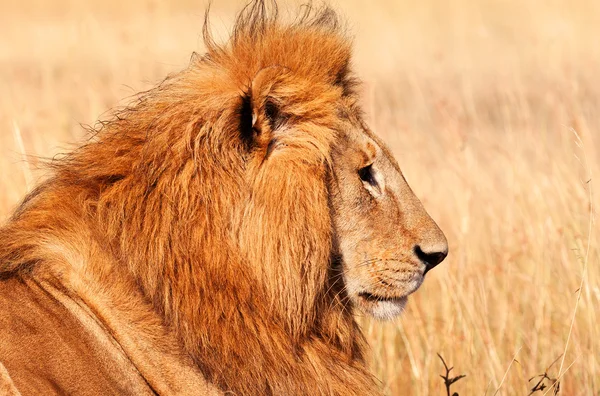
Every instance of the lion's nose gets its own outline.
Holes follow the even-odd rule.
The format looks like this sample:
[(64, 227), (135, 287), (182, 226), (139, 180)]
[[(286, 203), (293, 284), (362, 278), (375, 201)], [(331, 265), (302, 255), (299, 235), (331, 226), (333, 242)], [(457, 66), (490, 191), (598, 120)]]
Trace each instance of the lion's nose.
[(436, 266), (444, 260), (448, 254), (448, 250), (447, 246), (424, 250), (419, 245), (415, 245), (414, 251), (418, 258), (426, 265), (425, 274)]

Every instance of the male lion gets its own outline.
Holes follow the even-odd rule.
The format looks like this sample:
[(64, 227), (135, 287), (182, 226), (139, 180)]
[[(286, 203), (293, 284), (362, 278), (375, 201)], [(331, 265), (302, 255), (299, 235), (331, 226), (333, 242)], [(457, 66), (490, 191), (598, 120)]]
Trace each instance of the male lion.
[(99, 127), (93, 140), (52, 165), (53, 175), (26, 197), (0, 234), (0, 391), (17, 394), (110, 394), (363, 395), (379, 393), (377, 383), (365, 366), (363, 337), (352, 314), (355, 307), (382, 319), (400, 314), (408, 296), (420, 286), (426, 272), (441, 262), (447, 254), (447, 240), (409, 188), (389, 150), (364, 124), (357, 101), (356, 82), (350, 71), (350, 46), (330, 9), (305, 9), (293, 24), (281, 24), (274, 7), (256, 0), (239, 14), (230, 40), (224, 45), (216, 45), (205, 28), (206, 56), (194, 56), (188, 69), (170, 77)]

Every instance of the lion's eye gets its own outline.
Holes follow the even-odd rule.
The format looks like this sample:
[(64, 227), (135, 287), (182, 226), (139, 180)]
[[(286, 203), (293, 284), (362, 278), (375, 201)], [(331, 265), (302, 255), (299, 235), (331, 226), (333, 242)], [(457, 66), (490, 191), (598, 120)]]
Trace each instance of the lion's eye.
[(369, 165), (364, 167), (360, 169), (359, 169), (358, 173), (360, 178), (363, 182), (368, 183), (373, 186), (376, 186), (377, 184), (373, 173), (372, 164)]
[(378, 197), (382, 195), (385, 189), (384, 180), (381, 173), (374, 169), (372, 164), (366, 166), (359, 169), (358, 174), (366, 190), (373, 196)]

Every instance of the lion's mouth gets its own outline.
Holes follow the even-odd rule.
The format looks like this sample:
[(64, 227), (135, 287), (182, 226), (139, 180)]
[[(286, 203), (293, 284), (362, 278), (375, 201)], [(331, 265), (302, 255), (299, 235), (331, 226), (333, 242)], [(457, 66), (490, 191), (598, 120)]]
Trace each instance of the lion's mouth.
[(406, 298), (405, 296), (395, 297), (388, 297), (375, 294), (367, 292), (360, 292), (358, 296), (369, 302), (382, 302), (386, 301), (393, 302), (402, 302)]

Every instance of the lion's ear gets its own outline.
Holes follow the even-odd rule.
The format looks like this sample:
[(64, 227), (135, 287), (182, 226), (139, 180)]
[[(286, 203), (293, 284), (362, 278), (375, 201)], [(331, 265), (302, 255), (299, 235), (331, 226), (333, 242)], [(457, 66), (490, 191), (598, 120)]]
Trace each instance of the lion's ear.
[(285, 121), (285, 117), (282, 113), (281, 108), (280, 101), (277, 97), (277, 90), (282, 84), (283, 80), (289, 69), (279, 66), (271, 66), (260, 70), (253, 79), (247, 93), (243, 96), (240, 114), (240, 122), (242, 137), (247, 143), (270, 139), (269, 135), (280, 127)]

